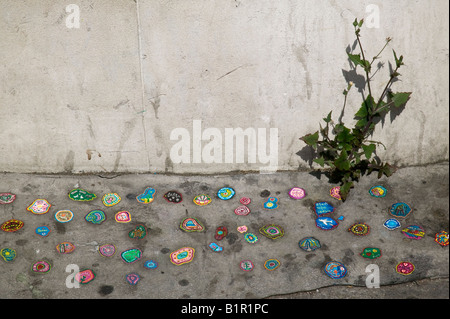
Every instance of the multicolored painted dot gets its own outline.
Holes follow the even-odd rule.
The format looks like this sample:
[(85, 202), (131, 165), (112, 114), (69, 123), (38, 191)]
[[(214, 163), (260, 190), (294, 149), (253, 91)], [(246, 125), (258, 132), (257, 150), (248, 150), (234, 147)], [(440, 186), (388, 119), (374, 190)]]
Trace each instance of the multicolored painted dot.
[(228, 200), (232, 198), (235, 194), (235, 190), (229, 187), (223, 187), (217, 192), (217, 196), (221, 199), (224, 200)]
[(210, 243), (209, 246), (209, 248), (215, 252), (221, 252), (223, 251), (223, 247), (219, 246), (218, 244), (213, 242), (214, 243)]
[(68, 193), (69, 198), (75, 201), (91, 201), (97, 197), (96, 195), (85, 190), (81, 189), (73, 189)]
[(360, 254), (362, 257), (370, 259), (374, 259), (378, 258), (382, 256), (381, 250), (379, 248), (367, 247), (368, 248), (364, 248), (362, 252)]
[(132, 230), (128, 233), (128, 237), (132, 239), (142, 239), (146, 237), (147, 235), (147, 228), (144, 226), (146, 225), (139, 224)]
[(295, 187), (291, 189), (290, 190), (288, 194), (290, 198), (295, 199), (302, 199), (306, 196), (306, 192), (303, 188)]
[(59, 210), (61, 211), (57, 211), (54, 216), (57, 221), (61, 223), (65, 223), (69, 222), (73, 219), (74, 215), (74, 214), (72, 211), (68, 210)]
[(85, 220), (93, 224), (98, 224), (98, 225), (102, 223), (106, 220), (106, 215), (103, 211), (99, 210), (94, 210), (90, 212), (85, 216)]
[(249, 205), (251, 203), (251, 199), (247, 197), (243, 197), (239, 200), (242, 205)]
[(326, 217), (326, 216), (324, 217), (320, 217), (316, 219), (316, 226), (319, 228), (323, 230), (331, 230), (335, 229), (338, 225), (338, 222), (332, 218), (330, 217)]
[(364, 223), (356, 223), (349, 227), (348, 232), (350, 232), (357, 236), (365, 236), (369, 234), (370, 230), (370, 226)]
[(374, 197), (379, 198), (385, 197), (387, 193), (387, 189), (385, 187), (381, 186), (374, 186), (369, 190), (369, 194)]
[(335, 208), (330, 204), (326, 202), (316, 202), (314, 205), (314, 210), (316, 214), (316, 215), (321, 216), (334, 212), (334, 210)]
[(240, 269), (247, 272), (252, 271), (254, 269), (254, 265), (252, 261), (248, 260), (242, 260), (239, 265)]
[(74, 278), (76, 281), (83, 285), (87, 284), (95, 279), (96, 276), (94, 272), (90, 269), (86, 269), (77, 273)]
[(400, 223), (397, 219), (393, 218), (390, 218), (385, 221), (383, 225), (385, 227), (389, 230), (393, 230), (397, 229), (402, 226), (401, 225)]
[(183, 219), (179, 226), (183, 231), (190, 232), (201, 232), (205, 230), (205, 228), (201, 222), (196, 218), (189, 217), (184, 219)]
[(259, 232), (269, 239), (276, 239), (280, 238), (284, 236), (284, 232), (283, 228), (279, 225), (271, 224), (263, 226), (259, 230)]
[(219, 226), (216, 230), (215, 236), (214, 236), (216, 240), (221, 240), (228, 235), (228, 230), (226, 226)]
[(0, 204), (11, 204), (16, 199), (16, 195), (11, 193), (0, 193)]
[(142, 252), (140, 249), (134, 248), (133, 249), (129, 249), (121, 253), (121, 256), (122, 260), (128, 264), (134, 263), (142, 258)]
[(205, 194), (201, 194), (194, 197), (193, 201), (196, 205), (201, 206), (205, 206), (211, 203), (212, 201), (211, 197), (210, 196)]
[(332, 261), (328, 263), (324, 266), (324, 271), (330, 278), (335, 279), (340, 279), (346, 276), (347, 272), (347, 270), (345, 266), (341, 263), (336, 261)]
[(406, 227), (400, 231), (407, 237), (411, 239), (418, 240), (422, 239), (425, 235), (425, 231), (421, 226), (417, 225), (410, 225)]
[(302, 239), (301, 239), (298, 244), (301, 249), (307, 252), (315, 251), (316, 250), (322, 247), (319, 240), (313, 237), (307, 237)]
[(131, 221), (131, 216), (130, 212), (126, 211), (121, 211), (115, 214), (115, 218), (116, 222), (121, 223), (127, 223)]
[(156, 269), (158, 266), (158, 262), (157, 262), (153, 260), (148, 260), (144, 262), (144, 268), (149, 269)]
[(435, 234), (435, 242), (444, 247), (449, 245), (449, 233), (445, 231), (441, 231), (441, 232)]
[(257, 242), (258, 241), (258, 237), (255, 234), (251, 233), (246, 233), (244, 236), (244, 238), (248, 243), (253, 244)]
[(127, 274), (125, 278), (127, 282), (131, 285), (137, 285), (140, 280), (140, 276), (136, 273), (129, 273), (131, 274)]
[(166, 200), (166, 201), (170, 203), (174, 203), (177, 204), (182, 202), (182, 194), (175, 191), (167, 191), (163, 196)]
[(263, 202), (263, 207), (266, 209), (276, 209), (278, 206), (277, 201), (278, 203), (278, 198), (274, 197), (269, 197), (267, 201), (264, 204)]
[(36, 228), (35, 231), (36, 234), (42, 237), (44, 237), (48, 236), (51, 230), (50, 231), (49, 227), (45, 226), (40, 226)]
[(10, 248), (4, 248), (0, 250), (0, 255), (6, 262), (10, 262), (14, 260), (16, 257), (16, 252), (14, 249)]
[(411, 207), (407, 204), (402, 202), (397, 203), (393, 204), (390, 210), (390, 214), (398, 218), (405, 218), (410, 215), (412, 211)]
[(68, 254), (72, 253), (75, 249), (75, 245), (69, 242), (62, 242), (56, 246), (56, 249), (59, 253), (64, 254)]
[(153, 188), (149, 187), (145, 189), (143, 193), (137, 196), (136, 199), (139, 203), (148, 204), (154, 201), (155, 197), (156, 190)]
[(45, 199), (36, 199), (33, 203), (29, 205), (26, 209), (34, 214), (41, 215), (47, 213), (52, 205)]
[(402, 275), (409, 275), (413, 273), (415, 269), (415, 267), (412, 263), (403, 261), (396, 265), (396, 272)]
[(111, 257), (115, 254), (116, 250), (116, 247), (112, 244), (106, 244), (99, 246), (98, 251), (101, 256), (106, 257)]
[(248, 231), (248, 227), (245, 225), (241, 225), (243, 226), (239, 226), (238, 225), (237, 230), (239, 233), (244, 233)]
[(32, 265), (32, 271), (38, 273), (46, 273), (50, 271), (51, 267), (50, 263), (49, 263), (45, 261), (38, 261)]
[(264, 268), (270, 271), (272, 271), (278, 268), (281, 264), (281, 262), (277, 259), (269, 259), (264, 262)]
[(116, 193), (107, 193), (102, 197), (102, 201), (105, 206), (110, 207), (116, 205), (121, 201), (121, 197)]
[(330, 196), (338, 200), (339, 200), (343, 199), (341, 197), (340, 190), (340, 186), (337, 186), (330, 189)]
[(234, 211), (235, 214), (241, 216), (245, 216), (249, 214), (250, 213), (250, 209), (246, 206), (242, 205), (242, 206), (237, 207)]
[(9, 220), (4, 222), (0, 227), (1, 230), (7, 232), (15, 232), (19, 230), (24, 226), (24, 222), (20, 220), (15, 219), (11, 219)]
[(170, 260), (173, 264), (178, 266), (181, 265), (192, 262), (194, 258), (195, 253), (195, 249), (191, 247), (184, 247), (175, 251), (170, 254)]

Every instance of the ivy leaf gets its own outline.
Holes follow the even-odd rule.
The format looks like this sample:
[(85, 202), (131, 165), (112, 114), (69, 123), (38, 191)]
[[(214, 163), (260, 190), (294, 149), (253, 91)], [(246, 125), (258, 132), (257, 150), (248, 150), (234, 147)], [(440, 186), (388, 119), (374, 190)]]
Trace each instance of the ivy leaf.
[(318, 131), (313, 134), (308, 134), (300, 138), (302, 140), (308, 145), (314, 148), (314, 150), (317, 146), (317, 144), (319, 137), (319, 133)]
[(412, 92), (400, 92), (396, 93), (390, 93), (389, 95), (390, 99), (394, 102), (394, 106), (397, 107), (404, 106), (402, 105), (406, 104), (409, 99)]
[(369, 145), (362, 145), (362, 149), (364, 150), (365, 157), (368, 159), (370, 159), (373, 153), (376, 149), (376, 145), (375, 144), (371, 144)]
[(361, 129), (365, 127), (368, 122), (366, 118), (363, 118), (359, 120), (355, 125), (355, 126), (357, 129)]
[(341, 132), (345, 129), (346, 129), (345, 125), (341, 124), (336, 124), (334, 128), (335, 133), (338, 134)]
[(397, 168), (387, 163), (385, 163), (380, 169), (378, 172), (378, 178), (381, 178), (383, 174), (388, 177), (390, 177), (397, 169)]
[(331, 117), (332, 111), (330, 111), (330, 112), (326, 118), (323, 118), (323, 120), (327, 123), (331, 122)]
[(368, 114), (367, 108), (365, 104), (363, 102), (363, 104), (356, 114), (355, 113), (355, 118), (361, 119), (366, 118), (366, 117)]
[(342, 151), (340, 156), (334, 161), (334, 164), (336, 168), (342, 171), (347, 171), (350, 169), (351, 165), (350, 161), (348, 159), (348, 155), (346, 151)]
[(343, 127), (343, 130), (336, 136), (337, 140), (337, 141), (347, 143), (351, 142), (354, 138), (354, 137), (351, 133), (350, 129), (346, 128), (348, 127)]
[(324, 167), (325, 161), (324, 157), (323, 156), (319, 157), (321, 158), (315, 159), (312, 161), (318, 164), (322, 167)]

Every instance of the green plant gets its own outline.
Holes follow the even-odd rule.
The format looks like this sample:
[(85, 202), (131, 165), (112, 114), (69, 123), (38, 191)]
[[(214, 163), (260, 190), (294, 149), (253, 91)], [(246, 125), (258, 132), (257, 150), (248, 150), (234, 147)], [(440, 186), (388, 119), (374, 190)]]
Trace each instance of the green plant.
[[(364, 92), (362, 105), (354, 116), (355, 123), (352, 129), (342, 123), (342, 117), (347, 101), (347, 96), (353, 84), (351, 80), (343, 92), (344, 102), (341, 115), (336, 125), (332, 119), (332, 111), (323, 119), (325, 126), (320, 125), (320, 130), (299, 138), (315, 150), (316, 157), (313, 161), (322, 167), (329, 166), (331, 180), (341, 182), (340, 192), (343, 202), (347, 197), (350, 190), (363, 174), (378, 170), (378, 179), (384, 175), (388, 177), (394, 173), (397, 168), (387, 163), (383, 163), (376, 154), (377, 145), (386, 148), (383, 143), (371, 140), (376, 124), (395, 108), (403, 108), (410, 98), (411, 92), (392, 92), (391, 87), (400, 75), (399, 70), (403, 64), (403, 56), (398, 57), (394, 50), (395, 67), (391, 66), (389, 79), (379, 97), (375, 100), (371, 86), (372, 77), (378, 70), (372, 73), (372, 67), (392, 39), (388, 37), (383, 47), (371, 61), (367, 60), (362, 46), (360, 34), (364, 19), (353, 21), (357, 44), (361, 53), (357, 54), (347, 53), (349, 59), (354, 66), (356, 71), (359, 66), (364, 70), (365, 76)], [(378, 69), (382, 67), (379, 63)]]

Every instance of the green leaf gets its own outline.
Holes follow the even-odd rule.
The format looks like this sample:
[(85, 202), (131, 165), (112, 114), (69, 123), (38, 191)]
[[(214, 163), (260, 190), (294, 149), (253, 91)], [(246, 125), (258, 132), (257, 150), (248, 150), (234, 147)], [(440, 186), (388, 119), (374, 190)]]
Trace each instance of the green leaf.
[(350, 129), (344, 127), (342, 131), (336, 136), (337, 141), (347, 143), (351, 142), (354, 138), (354, 137), (351, 133)]
[(353, 187), (353, 182), (349, 181), (345, 182), (344, 182), (342, 186), (340, 186), (340, 193), (342, 201), (345, 201), (347, 198), (351, 188)]
[(349, 58), (355, 65), (359, 65), (364, 68), (366, 67), (365, 63), (363, 61), (365, 60), (361, 60), (360, 54), (352, 55), (354, 54), (347, 53)]
[(349, 160), (348, 159), (348, 155), (346, 151), (342, 151), (340, 156), (334, 161), (334, 166), (335, 164), (336, 168), (342, 171), (347, 171), (350, 169), (351, 165)]
[(324, 167), (325, 161), (324, 157), (323, 156), (317, 159), (315, 159), (312, 161), (318, 164), (322, 167)]
[(370, 159), (373, 153), (376, 149), (376, 145), (375, 144), (371, 144), (369, 145), (362, 145), (362, 149), (364, 150), (365, 157), (368, 159)]
[(363, 102), (363, 104), (356, 114), (355, 113), (355, 118), (362, 119), (362, 118), (366, 118), (366, 117), (368, 114), (367, 108), (365, 104)]
[(335, 125), (334, 130), (336, 134), (338, 134), (344, 130), (345, 129), (346, 129), (345, 125), (339, 123)]
[(390, 93), (389, 95), (390, 99), (394, 102), (394, 106), (397, 107), (403, 106), (409, 99), (412, 92), (400, 92), (396, 93)]
[(326, 118), (323, 118), (323, 120), (327, 123), (331, 122), (331, 117), (332, 111), (330, 111), (330, 112)]
[(380, 101), (377, 106), (376, 109), (377, 110), (373, 112), (373, 115), (378, 115), (385, 111), (388, 111), (389, 107), (389, 104), (386, 108), (387, 103), (383, 101)]
[(317, 146), (317, 144), (319, 137), (319, 133), (318, 131), (313, 134), (308, 134), (300, 138), (302, 140), (308, 145), (313, 147), (314, 148), (318, 147)]
[(389, 177), (396, 171), (396, 167), (393, 166), (387, 163), (385, 163), (380, 169), (378, 173), (378, 178), (381, 178), (383, 174), (388, 177)]
[(356, 17), (353, 23), (353, 25), (355, 28), (358, 24), (357, 18)]
[(363, 118), (359, 120), (355, 125), (355, 126), (357, 129), (361, 129), (365, 127), (365, 126), (368, 122), (366, 118)]
[(397, 69), (398, 68), (405, 63), (401, 62), (403, 61), (403, 56), (400, 56), (400, 58), (397, 58), (397, 55), (394, 49), (393, 52), (395, 60)]

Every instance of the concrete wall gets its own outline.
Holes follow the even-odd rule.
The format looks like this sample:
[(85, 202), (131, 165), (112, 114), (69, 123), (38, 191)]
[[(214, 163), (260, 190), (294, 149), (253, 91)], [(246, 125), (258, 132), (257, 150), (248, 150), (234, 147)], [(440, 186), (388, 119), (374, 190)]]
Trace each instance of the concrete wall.
[[(298, 138), (317, 129), (320, 120), (332, 109), (336, 121), (343, 103), (342, 91), (346, 86), (345, 74), (350, 68), (345, 49), (354, 43), (352, 20), (365, 17), (373, 23), (374, 5), (379, 9), (379, 26), (362, 28), (362, 39), (369, 57), (375, 55), (389, 35), (394, 40), (382, 56), (383, 61), (393, 61), (391, 48), (406, 57), (401, 80), (394, 85), (394, 91), (413, 91), (412, 98), (400, 116), (386, 119), (383, 126), (377, 129), (374, 138), (383, 142), (389, 151), (378, 151), (381, 158), (397, 165), (413, 165), (448, 160), (449, 73), (448, 0), (343, 1), (305, 0), (223, 0), (219, 1), (201, 0), (39, 0), (0, 0), (0, 171), (49, 173), (68, 172), (131, 172), (218, 173), (239, 170), (259, 170), (269, 164), (263, 162), (263, 153), (274, 155), (277, 146), (276, 168), (280, 170), (295, 170), (308, 167), (308, 161), (297, 154), (306, 145)], [(225, 129), (243, 128), (255, 133), (256, 161), (226, 160)], [(348, 124), (361, 102), (361, 95), (354, 89), (350, 95), (344, 119)], [(179, 145), (190, 151), (190, 163), (174, 163), (172, 151)], [(374, 77), (373, 90), (379, 94), (387, 78), (388, 68), (386, 64)], [(80, 10), (80, 28), (69, 28), (73, 11), (65, 12), (68, 4), (76, 4)], [(270, 149), (269, 128), (277, 129), (277, 143)], [(206, 163), (211, 149), (217, 163)], [(266, 129), (266, 139), (259, 138), (257, 129)], [(189, 142), (178, 135), (188, 133)], [(198, 150), (204, 151), (205, 156), (198, 155)], [(205, 141), (198, 140), (202, 133)]]

